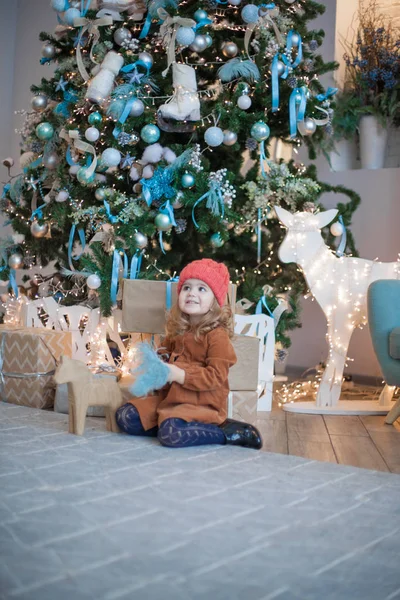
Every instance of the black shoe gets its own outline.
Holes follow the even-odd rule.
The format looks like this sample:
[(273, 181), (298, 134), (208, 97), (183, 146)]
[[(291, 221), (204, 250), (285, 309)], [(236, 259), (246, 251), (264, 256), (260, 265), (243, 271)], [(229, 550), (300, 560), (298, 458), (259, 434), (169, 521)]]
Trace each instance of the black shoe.
[(228, 444), (246, 447), (256, 449), (261, 449), (263, 444), (261, 434), (255, 427), (250, 424), (230, 419), (228, 419), (220, 425), (226, 439), (226, 443)]

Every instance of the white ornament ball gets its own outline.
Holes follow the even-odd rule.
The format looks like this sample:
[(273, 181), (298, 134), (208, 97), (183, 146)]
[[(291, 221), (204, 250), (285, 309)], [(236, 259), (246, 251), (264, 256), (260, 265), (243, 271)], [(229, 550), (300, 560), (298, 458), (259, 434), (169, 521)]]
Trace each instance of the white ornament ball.
[(238, 97), (237, 101), (237, 105), (240, 109), (245, 110), (249, 109), (252, 103), (251, 98), (247, 95), (242, 95)]
[(343, 225), (339, 222), (337, 221), (331, 225), (330, 230), (331, 234), (335, 236), (340, 236), (343, 234), (344, 230), (344, 229)]
[(183, 46), (188, 46), (194, 42), (196, 35), (193, 29), (189, 27), (179, 27), (179, 28), (176, 35), (176, 39), (177, 43)]
[(317, 127), (315, 122), (313, 118), (307, 117), (307, 119), (306, 117), (302, 123), (301, 121), (297, 123), (297, 127), (299, 132), (302, 136), (310, 136), (314, 134), (316, 130)]
[(72, 165), (69, 169), (69, 174), (75, 176), (79, 170), (80, 169), (80, 165), (78, 164), (76, 165)]
[(69, 192), (65, 190), (60, 190), (55, 198), (56, 202), (61, 203), (67, 201), (69, 197)]
[(96, 142), (99, 138), (100, 134), (99, 130), (95, 127), (89, 127), (85, 132), (85, 138), (90, 142)]
[(81, 17), (80, 10), (76, 8), (70, 8), (64, 12), (64, 19), (68, 25), (73, 26), (74, 24), (75, 19), (77, 19)]
[(11, 269), (19, 269), (23, 267), (23, 257), (21, 254), (17, 253), (12, 253), (14, 254), (11, 254), (8, 260), (8, 264)]
[(91, 274), (91, 275), (87, 277), (86, 283), (88, 288), (93, 289), (98, 289), (101, 285), (101, 281), (100, 277), (96, 274)]
[(121, 154), (117, 149), (113, 148), (106, 148), (108, 149), (104, 150), (101, 156), (101, 159), (104, 164), (109, 167), (113, 167), (118, 166), (121, 161)]
[(214, 147), (220, 146), (223, 143), (224, 139), (224, 134), (221, 128), (215, 126), (209, 128), (205, 131), (204, 138), (205, 141), (209, 146)]
[(143, 102), (139, 98), (135, 98), (131, 106), (130, 112), (130, 116), (135, 117), (142, 115), (145, 109), (145, 106)]

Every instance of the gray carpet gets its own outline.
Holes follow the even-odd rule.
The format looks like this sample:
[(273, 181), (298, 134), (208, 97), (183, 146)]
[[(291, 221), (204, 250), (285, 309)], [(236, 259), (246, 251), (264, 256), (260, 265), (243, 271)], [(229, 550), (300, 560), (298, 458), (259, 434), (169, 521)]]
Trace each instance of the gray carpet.
[(400, 598), (400, 476), (238, 448), (213, 446), (195, 449), (165, 449), (155, 440), (107, 433), (103, 419), (88, 418), (84, 437), (68, 434), (67, 416), (0, 403), (0, 599), (40, 600), (120, 599), (133, 600), (301, 600), (386, 600)]

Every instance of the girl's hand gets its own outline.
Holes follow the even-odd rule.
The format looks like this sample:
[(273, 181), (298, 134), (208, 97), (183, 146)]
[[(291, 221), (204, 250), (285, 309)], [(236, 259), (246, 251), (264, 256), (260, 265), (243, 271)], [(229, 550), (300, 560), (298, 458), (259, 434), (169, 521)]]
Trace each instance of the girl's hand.
[(171, 383), (176, 382), (182, 385), (184, 383), (185, 377), (185, 371), (175, 365), (171, 364), (168, 365), (168, 366), (170, 370), (170, 374), (168, 378), (168, 382)]

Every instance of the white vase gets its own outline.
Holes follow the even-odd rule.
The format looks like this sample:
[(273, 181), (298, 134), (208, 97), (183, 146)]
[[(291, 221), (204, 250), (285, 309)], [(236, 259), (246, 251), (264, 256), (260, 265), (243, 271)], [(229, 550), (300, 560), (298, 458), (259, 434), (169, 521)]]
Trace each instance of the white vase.
[(360, 157), (362, 169), (379, 169), (384, 167), (388, 135), (388, 128), (382, 125), (374, 115), (365, 115), (361, 117), (359, 126), (360, 138)]
[(332, 171), (340, 171), (351, 170), (357, 168), (357, 145), (355, 139), (341, 139), (335, 143), (335, 149), (330, 154), (330, 164)]

